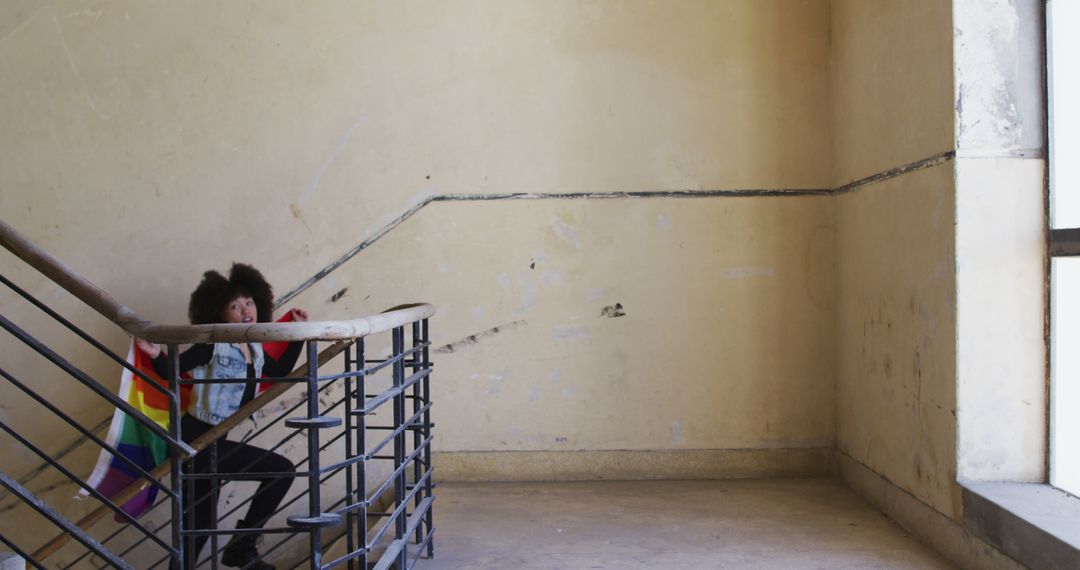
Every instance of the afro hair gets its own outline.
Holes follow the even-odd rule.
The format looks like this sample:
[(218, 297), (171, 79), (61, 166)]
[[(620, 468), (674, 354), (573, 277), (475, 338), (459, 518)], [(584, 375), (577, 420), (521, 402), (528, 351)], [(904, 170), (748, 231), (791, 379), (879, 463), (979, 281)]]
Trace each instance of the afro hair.
[(259, 271), (250, 265), (235, 262), (230, 269), (228, 279), (216, 271), (212, 270), (204, 272), (203, 279), (191, 295), (188, 312), (190, 322), (197, 325), (221, 323), (223, 310), (226, 304), (240, 296), (250, 296), (256, 305), (258, 322), (268, 322), (272, 321), (273, 301), (272, 288)]

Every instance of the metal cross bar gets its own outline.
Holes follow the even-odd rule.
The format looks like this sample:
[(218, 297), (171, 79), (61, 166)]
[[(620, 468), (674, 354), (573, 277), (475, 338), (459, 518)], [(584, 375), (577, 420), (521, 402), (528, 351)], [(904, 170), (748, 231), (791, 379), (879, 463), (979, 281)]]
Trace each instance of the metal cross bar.
[(0, 315), (0, 328), (3, 328), (98, 395), (130, 415), (136, 421), (166, 441), (170, 446), (179, 450), (186, 455), (192, 455), (196, 452), (190, 446), (183, 442), (175, 439), (159, 425), (146, 417), (125, 401), (114, 394), (60, 355), (31, 336), (6, 318)]
[(152, 388), (169, 398), (173, 398), (173, 394), (164, 387), (155, 382), (132, 365), (81, 329), (40, 301), (13, 283), (2, 275), (0, 275), (1, 282), (39, 309), (64, 326), (112, 360), (151, 385)]
[(51, 522), (62, 529), (97, 555), (116, 567), (126, 570), (134, 570), (134, 568), (118, 557), (98, 542), (84, 530), (67, 520), (42, 500), (25, 489), (5, 473), (0, 472), (0, 484)]

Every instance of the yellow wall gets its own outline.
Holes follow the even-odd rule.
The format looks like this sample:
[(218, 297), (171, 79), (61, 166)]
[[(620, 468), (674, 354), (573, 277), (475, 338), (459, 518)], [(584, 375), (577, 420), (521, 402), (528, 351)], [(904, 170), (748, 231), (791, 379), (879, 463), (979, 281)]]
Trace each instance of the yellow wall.
[[(150, 319), (184, 321), (187, 296), (203, 271), (243, 259), (261, 268), (282, 293), (291, 289), (431, 195), (468, 194), (827, 188), (834, 181), (830, 133), (829, 2), (784, 0), (653, 2), (323, 2), (216, 2), (199, 4), (107, 1), (5, 3), (0, 15), (0, 210), (4, 219)], [(834, 220), (829, 197), (674, 198), (441, 202), (430, 204), (297, 299), (317, 319), (362, 315), (405, 301), (434, 301), (440, 312), (431, 325), (440, 346), (498, 327), (504, 331), (436, 359), (438, 450), (447, 451), (774, 449), (831, 446), (834, 439)], [(6, 356), (4, 367), (44, 385), (49, 396), (91, 425), (110, 412), (32, 358)], [(120, 352), (125, 337), (3, 254), (4, 273), (60, 307)], [(20, 403), (0, 412), (12, 424), (37, 424), (48, 448), (61, 449), (74, 435)], [(35, 461), (5, 443), (5, 469), (19, 474)], [(99, 358), (84, 366), (112, 385), (118, 371)], [(36, 322), (29, 309), (16, 308), (4, 292), (5, 314), (19, 322)], [(78, 341), (41, 328), (64, 352), (83, 352)], [(627, 316), (602, 319), (602, 308), (621, 302)], [(82, 451), (70, 463), (88, 470), (92, 454)], [(22, 402), (4, 385), (0, 400)]]
[[(939, 511), (951, 515), (959, 509), (956, 482), (956, 403), (955, 198), (953, 162), (948, 162), (867, 186), (836, 198), (838, 283), (837, 342), (837, 449), (881, 475)], [(952, 18), (950, 3), (933, 0), (872, 2), (837, 0), (832, 2), (834, 179), (838, 185), (888, 169), (925, 159), (953, 149)]]

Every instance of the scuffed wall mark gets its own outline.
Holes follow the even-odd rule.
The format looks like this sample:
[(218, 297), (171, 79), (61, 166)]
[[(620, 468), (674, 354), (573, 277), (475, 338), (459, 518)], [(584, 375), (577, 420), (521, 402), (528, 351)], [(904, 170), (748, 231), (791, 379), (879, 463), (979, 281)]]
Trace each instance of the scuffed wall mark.
[(665, 214), (657, 214), (656, 225), (657, 229), (662, 230), (667, 230), (671, 228), (671, 220), (669, 216)]
[(535, 268), (536, 264), (535, 259), (530, 259), (530, 263), (529, 266), (531, 270), (535, 270)]
[(735, 279), (755, 277), (771, 277), (775, 275), (775, 269), (768, 267), (735, 267), (727, 269), (723, 273), (724, 277), (730, 279)]
[(670, 434), (670, 441), (672, 445), (684, 445), (686, 441), (683, 432), (683, 426), (681, 420), (676, 420), (671, 423)]
[(493, 336), (499, 333), (515, 329), (526, 324), (526, 320), (519, 320), (497, 326), (468, 336), (460, 340), (446, 344), (435, 349), (435, 353), (450, 354), (459, 351), (466, 347), (474, 345), (485, 339)]
[(568, 440), (568, 438), (566, 437), (556, 437), (555, 440), (556, 443), (566, 443)]
[(54, 16), (53, 21), (56, 28), (60, 41), (68, 62), (80, 85), (79, 89), (86, 101), (89, 107), (104, 120), (111, 120), (111, 116), (104, 113), (99, 109), (91, 96), (86, 91), (83, 85), (84, 80), (67, 43), (66, 38), (58, 21)]
[(602, 299), (605, 295), (605, 288), (595, 288), (588, 291), (587, 298), (589, 300), (598, 300)]
[(946, 151), (924, 159), (905, 164), (895, 168), (859, 179), (834, 189), (830, 194), (844, 194), (865, 186), (897, 177), (909, 173), (938, 166), (955, 159), (955, 151)]
[(322, 164), (307, 188), (299, 197), (298, 202), (302, 205), (309, 201), (316, 191), (323, 177), (337, 158), (346, 148), (355, 130), (368, 122), (367, 116), (362, 116), (352, 124), (343, 135)]
[(497, 277), (498, 283), (501, 289), (505, 290), (509, 288), (511, 284), (510, 277), (506, 273), (502, 273)]
[(548, 382), (551, 384), (557, 384), (561, 381), (562, 373), (561, 369), (554, 369), (549, 372), (548, 377)]
[(536, 386), (532, 386), (529, 391), (527, 400), (529, 404), (534, 404), (540, 400), (541, 395), (541, 391), (540, 387)]
[(338, 291), (331, 296), (328, 301), (330, 303), (335, 303), (345, 296), (348, 291), (347, 287)]
[(567, 386), (562, 389), (561, 394), (564, 399), (573, 399), (576, 395), (576, 389), (572, 386)]
[(575, 249), (580, 250), (582, 246), (579, 234), (579, 227), (567, 223), (558, 217), (554, 217), (551, 221), (551, 227), (556, 236), (565, 243)]
[(290, 211), (294, 218), (298, 220), (308, 231), (310, 234), (311, 230), (311, 227), (303, 217), (303, 213), (301, 209), (298, 205), (294, 203), (290, 203), (289, 206)]
[(589, 338), (591, 335), (588, 326), (579, 326), (572, 325), (568, 326), (553, 326), (552, 337), (557, 340), (562, 340), (578, 338)]
[(604, 306), (600, 314), (601, 317), (616, 318), (626, 316), (626, 313), (622, 304), (618, 302), (613, 305)]

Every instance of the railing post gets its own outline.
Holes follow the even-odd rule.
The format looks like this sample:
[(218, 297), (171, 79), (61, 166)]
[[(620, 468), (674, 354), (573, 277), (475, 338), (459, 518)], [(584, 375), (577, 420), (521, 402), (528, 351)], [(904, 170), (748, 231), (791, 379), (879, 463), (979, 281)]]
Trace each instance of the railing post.
[(319, 430), (342, 425), (341, 419), (333, 416), (319, 416), (318, 340), (307, 340), (306, 344), (307, 366), (306, 382), (307, 386), (307, 417), (288, 419), (285, 423), (287, 427), (303, 429), (307, 429), (308, 477), (308, 516), (291, 516), (286, 520), (290, 526), (306, 529), (309, 534), (309, 560), (312, 568), (318, 569), (322, 568), (322, 551), (321, 528), (339, 525), (342, 518), (339, 514), (322, 512), (321, 501), (320, 443)]
[[(407, 517), (404, 505), (406, 492), (406, 469), (402, 469), (405, 459), (405, 430), (400, 430), (394, 438), (394, 469), (397, 474), (395, 480), (395, 510), (397, 514), (395, 521), (395, 539), (404, 543), (406, 539)], [(403, 357), (404, 349), (404, 328), (400, 326), (393, 328), (392, 336), (392, 356), (395, 360), (393, 367), (393, 388), (399, 391), (393, 396), (393, 429), (398, 430), (404, 422), (404, 404), (405, 396), (403, 387), (405, 378)], [(397, 567), (401, 569), (407, 568), (407, 550), (403, 543), (398, 556)]]
[[(357, 525), (358, 541), (363, 551), (358, 560), (359, 568), (366, 570), (368, 566), (368, 560), (369, 548), (367, 542), (368, 513), (366, 472), (367, 458), (367, 441), (366, 437), (367, 417), (364, 412), (357, 415), (355, 430), (355, 439), (356, 451), (363, 459), (354, 464), (356, 472), (355, 479), (357, 486), (357, 500), (364, 502)], [(356, 361), (359, 372), (356, 382), (356, 409), (362, 412), (366, 406), (366, 357), (364, 338), (360, 337), (356, 343)]]
[[(421, 397), (421, 382), (413, 384), (411, 397), (412, 401), (412, 416), (418, 415), (423, 404)], [(413, 451), (420, 449), (423, 438), (422, 428), (419, 424), (421, 417), (410, 428), (412, 436)], [(419, 321), (413, 321), (411, 328), (411, 348), (419, 348), (421, 341), (421, 327)], [(413, 462), (413, 486), (419, 486), (423, 474), (422, 457), (417, 457)], [(420, 351), (414, 351), (410, 364), (411, 373), (415, 374), (421, 370), (423, 357)], [(414, 501), (414, 511), (419, 510), (424, 495), (417, 490), (413, 493)], [(417, 544), (422, 544), (424, 529), (422, 525), (417, 525), (414, 536)]]
[[(433, 498), (433, 485), (432, 443), (430, 439), (432, 428), (431, 410), (430, 385), (430, 372), (421, 379), (423, 399), (423, 405), (428, 406), (423, 415), (422, 437), (429, 442), (422, 454), (424, 468), (429, 475), (426, 479), (424, 492), (425, 498)], [(422, 360), (422, 368), (426, 370), (431, 367), (429, 349), (429, 322), (426, 318), (421, 321), (421, 337), (420, 341), (425, 347), (421, 350)], [(434, 557), (434, 539), (431, 535), (434, 529), (433, 512), (433, 505), (428, 507), (425, 517), (425, 524), (428, 537), (427, 554), (430, 559)]]
[[(182, 478), (182, 470), (184, 462), (180, 457), (180, 452), (175, 446), (169, 445), (170, 463), (170, 485), (176, 495), (171, 498), (172, 524), (172, 546), (178, 551), (172, 566), (177, 570), (182, 570), (186, 569), (185, 556), (183, 513), (184, 507), (183, 503), (184, 493)], [(181, 392), (179, 380), (180, 376), (178, 350), (178, 344), (167, 345), (168, 379), (169, 388), (174, 397), (170, 400), (169, 419), (169, 426), (170, 434), (175, 441), (182, 441), (181, 430)]]
[[(307, 433), (308, 437), (309, 499), (309, 512), (311, 517), (317, 517), (322, 515), (320, 485), (319, 439), (319, 430), (313, 426), (309, 426)], [(318, 378), (318, 356), (317, 341), (311, 340), (306, 342), (307, 368), (307, 410), (309, 419), (319, 418)], [(310, 557), (311, 567), (317, 569), (321, 568), (321, 526), (316, 525), (311, 528), (310, 535)]]
[[(355, 457), (352, 414), (353, 408), (352, 394), (353, 384), (352, 378), (347, 375), (353, 371), (352, 352), (352, 346), (345, 348), (343, 371), (346, 375), (345, 380), (344, 404), (345, 408), (344, 412), (346, 449), (345, 457), (346, 461)], [(346, 512), (346, 526), (345, 535), (347, 552), (351, 553), (355, 551), (354, 527), (356, 518), (351, 507), (356, 501), (354, 478), (354, 470), (348, 465), (345, 469), (346, 481), (346, 495), (345, 506), (350, 509)], [(350, 559), (347, 563), (348, 570), (354, 570), (356, 566), (356, 559)]]

